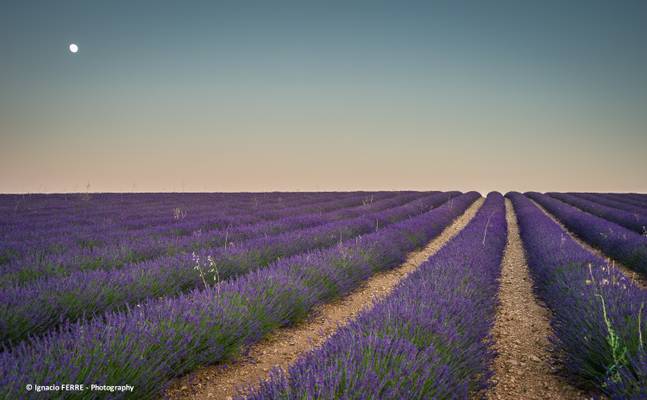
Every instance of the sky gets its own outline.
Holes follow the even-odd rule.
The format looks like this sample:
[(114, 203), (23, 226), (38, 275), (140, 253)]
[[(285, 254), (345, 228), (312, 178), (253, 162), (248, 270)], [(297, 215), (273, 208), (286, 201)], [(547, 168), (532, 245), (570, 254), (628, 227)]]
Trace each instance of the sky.
[[(169, 191), (381, 190), (618, 191), (647, 192), (647, 2), (641, 1), (180, 1), (56, 1), (0, 1), (0, 192)], [(70, 43), (79, 44), (76, 55), (67, 50)]]

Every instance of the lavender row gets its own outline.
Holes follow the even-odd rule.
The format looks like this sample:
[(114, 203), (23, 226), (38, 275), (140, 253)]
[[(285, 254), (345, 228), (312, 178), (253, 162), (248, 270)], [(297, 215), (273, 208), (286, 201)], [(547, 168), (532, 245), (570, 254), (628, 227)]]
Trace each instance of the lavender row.
[(240, 214), (257, 209), (268, 209), (306, 204), (319, 201), (340, 199), (349, 194), (340, 194), (333, 197), (329, 194), (318, 197), (292, 195), (286, 200), (275, 194), (268, 194), (263, 202), (250, 195), (198, 194), (178, 194), (172, 195), (150, 194), (133, 197), (140, 200), (129, 202), (120, 201), (113, 197), (106, 199), (92, 197), (85, 200), (72, 202), (66, 207), (57, 207), (49, 203), (43, 204), (35, 215), (22, 210), (3, 214), (0, 232), (4, 235), (21, 231), (34, 234), (45, 233), (52, 228), (58, 228), (57, 222), (64, 222), (67, 226), (81, 228), (105, 221), (122, 225), (127, 229), (135, 229), (153, 223), (168, 223), (175, 219), (171, 211), (177, 207), (185, 209), (190, 207), (191, 211), (187, 218), (199, 217), (200, 213), (217, 210)]
[(568, 229), (591, 245), (600, 249), (607, 255), (640, 273), (647, 274), (647, 237), (639, 235), (635, 232), (602, 218), (592, 215), (552, 197), (534, 192), (526, 193), (526, 195), (536, 201), (563, 223)]
[[(148, 256), (147, 252), (131, 254), (130, 247), (135, 246), (141, 241), (152, 242), (175, 238), (190, 237), (205, 230), (225, 230), (240, 226), (251, 225), (259, 223), (268, 222), (290, 216), (306, 215), (317, 212), (327, 212), (344, 207), (357, 206), (365, 203), (365, 197), (358, 196), (340, 200), (327, 200), (321, 203), (310, 203), (293, 207), (284, 207), (279, 210), (258, 209), (243, 215), (226, 216), (223, 212), (216, 207), (208, 214), (195, 217), (189, 221), (176, 221), (172, 223), (156, 224), (131, 231), (125, 231), (119, 226), (103, 228), (99, 225), (93, 226), (91, 230), (77, 232), (73, 235), (54, 236), (40, 239), (35, 242), (28, 240), (15, 240), (10, 244), (16, 253), (28, 254), (27, 258), (18, 258), (9, 264), (49, 264), (56, 266), (71, 254), (79, 254), (85, 258), (89, 264), (93, 264), (92, 255), (93, 251), (99, 253), (95, 259), (99, 258), (114, 249), (121, 254), (123, 259), (131, 258), (131, 262)], [(398, 197), (390, 193), (386, 198)], [(9, 269), (15, 269), (15, 266), (10, 266)], [(229, 221), (223, 225), (222, 221)]]
[[(340, 195), (338, 199), (326, 197), (323, 201), (299, 200), (295, 198), (289, 204), (275, 201), (270, 204), (240, 206), (234, 201), (238, 196), (232, 197), (230, 201), (211, 202), (209, 193), (198, 196), (178, 196), (176, 201), (164, 205), (163, 213), (150, 215), (140, 208), (127, 209), (123, 206), (104, 218), (93, 218), (86, 224), (80, 225), (66, 220), (64, 215), (51, 216), (48, 221), (56, 227), (52, 229), (37, 228), (22, 225), (11, 229), (1, 241), (0, 252), (19, 258), (20, 254), (33, 254), (37, 256), (50, 253), (58, 253), (62, 250), (72, 247), (92, 248), (114, 242), (126, 243), (130, 240), (146, 235), (155, 236), (173, 236), (186, 235), (200, 229), (213, 229), (219, 227), (233, 226), (281, 217), (283, 212), (291, 208), (307, 213), (319, 210), (321, 206), (334, 207), (352, 197), (355, 204), (359, 204), (365, 197), (359, 194), (347, 197)], [(83, 215), (86, 210), (76, 209), (76, 214)], [(178, 204), (188, 202), (191, 206)]]
[(626, 194), (610, 193), (605, 195), (606, 196), (622, 202), (626, 204), (630, 204), (639, 207), (643, 209), (647, 209), (647, 199), (641, 199), (640, 197), (636, 197), (632, 194)]
[[(165, 216), (158, 216), (156, 220), (146, 216), (140, 216), (141, 222), (134, 229), (132, 221), (113, 221), (107, 224), (97, 220), (86, 227), (72, 224), (60, 217), (50, 218), (58, 228), (54, 230), (35, 230), (31, 228), (19, 227), (12, 229), (10, 235), (2, 239), (0, 252), (8, 260), (20, 258), (20, 254), (31, 254), (34, 259), (51, 253), (58, 254), (69, 248), (87, 248), (91, 249), (111, 243), (117, 246), (143, 236), (177, 236), (188, 235), (196, 231), (255, 223), (265, 220), (277, 219), (287, 215), (305, 214), (317, 211), (325, 211), (348, 205), (357, 205), (373, 197), (360, 194), (353, 196), (329, 199), (322, 202), (297, 203), (293, 207), (281, 204), (270, 207), (258, 207), (232, 212), (233, 202), (224, 204), (212, 204), (204, 201), (193, 203), (187, 216), (187, 208), (173, 208), (168, 204), (165, 209)], [(375, 194), (376, 198), (393, 197), (392, 193)], [(38, 236), (30, 238), (34, 233)], [(197, 207), (203, 211), (197, 212)], [(290, 211), (294, 214), (285, 214)], [(127, 213), (137, 212), (132, 210)]]
[[(394, 267), (403, 261), (408, 251), (421, 246), (438, 234), (480, 196), (472, 191), (426, 213), (324, 251), (315, 251), (285, 260), (268, 267), (204, 290), (196, 290), (176, 298), (153, 300), (123, 312), (110, 313), (88, 322), (66, 324), (40, 338), (32, 338), (0, 354), (0, 399), (20, 399), (31, 395), (25, 389), (25, 384), (37, 382), (44, 384), (60, 382), (119, 384), (127, 382), (135, 387), (135, 392), (123, 395), (138, 399), (154, 398), (160, 393), (171, 378), (188, 372), (204, 364), (220, 362), (239, 351), (241, 346), (257, 341), (274, 328), (292, 323), (304, 317), (313, 305), (347, 292), (376, 271)], [(67, 392), (60, 392), (61, 398), (74, 397)]]
[(261, 383), (260, 388), (247, 398), (255, 400), (333, 398), (382, 399), (466, 398), (487, 387), (493, 353), (490, 349), (490, 333), (494, 318), (501, 261), (507, 238), (504, 201), (500, 193), (491, 193), (473, 220), (461, 232), (414, 272), (402, 281), (390, 295), (333, 335), (323, 346), (299, 359), (289, 370), (288, 376), (279, 369), (272, 371), (270, 380)]
[[(119, 261), (132, 262), (152, 257), (148, 251), (133, 252), (130, 247), (137, 247), (141, 241), (151, 244), (164, 239), (165, 232), (173, 232), (171, 238), (184, 236), (187, 228), (196, 228), (195, 232), (199, 232), (199, 227), (209, 224), (211, 217), (224, 213), (215, 204), (210, 215), (199, 217), (191, 222), (189, 227), (186, 221), (177, 221), (160, 225), (154, 223), (144, 228), (133, 231), (125, 231), (119, 224), (107, 226), (94, 225), (86, 229), (71, 227), (75, 231), (72, 235), (65, 232), (58, 232), (47, 234), (42, 238), (31, 240), (17, 236), (10, 242), (5, 240), (5, 254), (11, 254), (9, 265), (3, 268), (3, 273), (19, 270), (25, 266), (47, 265), (51, 268), (64, 270), (67, 263), (73, 263), (71, 259), (78, 258), (77, 263), (84, 267), (84, 263), (90, 268), (104, 263), (119, 266)], [(245, 218), (241, 218), (240, 223), (245, 223)]]
[[(206, 280), (225, 280), (268, 265), (279, 258), (333, 245), (343, 240), (374, 231), (406, 218), (418, 215), (445, 202), (448, 194), (438, 193), (390, 209), (366, 214), (355, 218), (266, 238), (252, 239), (242, 246), (226, 249), (221, 248), (196, 254), (185, 254), (141, 264), (119, 270), (107, 271), (78, 272), (64, 278), (54, 278), (28, 286), (6, 288), (0, 295), (0, 343), (7, 345), (24, 339), (28, 336), (43, 333), (66, 320), (73, 321), (88, 315), (109, 311), (153, 297), (172, 296), (204, 284)], [(194, 270), (195, 266), (203, 268), (202, 277)], [(207, 256), (213, 265), (203, 265), (207, 260)]]
[(602, 205), (626, 211), (633, 214), (637, 214), (640, 216), (647, 216), (647, 208), (636, 206), (616, 199), (605, 194), (593, 193), (570, 193), (576, 196), (592, 201)]
[(626, 193), (625, 195), (626, 197), (634, 199), (634, 200), (642, 202), (643, 204), (647, 204), (647, 193)]
[(164, 216), (169, 206), (186, 206), (190, 205), (199, 211), (204, 206), (208, 207), (219, 206), (242, 210), (270, 206), (288, 206), (326, 200), (340, 199), (346, 196), (362, 195), (358, 192), (330, 193), (198, 193), (100, 194), (52, 195), (22, 195), (18, 196), (0, 195), (0, 216), (2, 220), (0, 227), (2, 231), (6, 226), (29, 225), (40, 227), (50, 221), (52, 217), (74, 218), (68, 221), (81, 222), (85, 219), (107, 217), (147, 217)]
[(647, 353), (643, 338), (647, 338), (647, 327), (644, 323), (647, 313), (647, 292), (636, 287), (631, 281), (604, 260), (586, 251), (527, 198), (518, 193), (508, 193), (517, 213), (520, 230), (536, 292), (551, 310), (551, 324), (554, 334), (553, 341), (562, 360), (565, 371), (581, 386), (601, 392), (613, 399), (647, 399)]
[(200, 230), (194, 231), (192, 235), (166, 238), (160, 238), (147, 232), (133, 238), (127, 236), (114, 245), (92, 248), (69, 247), (64, 253), (32, 257), (8, 264), (2, 268), (4, 285), (8, 282), (25, 282), (45, 276), (56, 275), (65, 275), (72, 271), (121, 268), (128, 264), (143, 262), (164, 255), (171, 256), (180, 253), (207, 247), (224, 245), (225, 241), (230, 244), (260, 236), (265, 236), (313, 226), (358, 215), (374, 210), (379, 210), (398, 205), (410, 200), (422, 197), (425, 193), (402, 194), (369, 204), (361, 205), (354, 203), (352, 208), (345, 208), (346, 202), (340, 202), (340, 208), (326, 213), (300, 215), (295, 210), (285, 209), (287, 218), (252, 224), (234, 226), (206, 232)]
[[(232, 201), (240, 197), (235, 195), (228, 201), (212, 201), (212, 195), (205, 194), (200, 197), (188, 195), (180, 196), (163, 205), (163, 213), (156, 211), (151, 213), (147, 202), (130, 206), (121, 202), (107, 203), (93, 200), (83, 204), (83, 208), (71, 208), (71, 216), (59, 210), (34, 226), (23, 222), (9, 227), (2, 236), (2, 248), (17, 253), (26, 249), (42, 253), (44, 249), (61, 247), (94, 245), (109, 238), (120, 238), (127, 232), (137, 236), (138, 231), (164, 226), (168, 232), (174, 232), (188, 223), (212, 224), (218, 222), (218, 217), (238, 215), (242, 212), (247, 213), (254, 211), (269, 210), (273, 207), (287, 208), (285, 204), (277, 204), (273, 202), (271, 206), (263, 204), (262, 208), (246, 206), (246, 202), (237, 203)], [(90, 205), (101, 208), (102, 212), (88, 216), (87, 209)], [(186, 214), (188, 207), (182, 204), (190, 200), (190, 214)], [(65, 240), (56, 247), (62, 237)], [(159, 200), (157, 195), (150, 200)], [(77, 219), (86, 219), (85, 223)], [(19, 219), (25, 215), (18, 215)], [(148, 198), (146, 194), (141, 197)]]
[[(204, 236), (200, 235), (192, 235), (185, 251), (180, 248), (173, 248), (167, 249), (169, 256), (154, 258), (155, 254), (146, 254), (146, 247), (139, 247), (137, 242), (133, 243), (131, 248), (125, 248), (126, 256), (134, 249), (142, 256), (150, 255), (140, 261), (130, 262), (125, 264), (121, 263), (113, 265), (108, 262), (109, 257), (116, 258), (124, 253), (117, 251), (112, 255), (108, 255), (107, 259), (100, 258), (93, 263), (71, 263), (64, 267), (60, 264), (38, 263), (30, 265), (16, 264), (5, 265), (2, 269), (3, 273), (0, 277), (0, 287), (16, 286), (22, 286), (26, 283), (31, 284), (35, 280), (40, 280), (52, 278), (62, 278), (76, 272), (87, 273), (97, 270), (109, 271), (113, 269), (120, 269), (124, 270), (135, 269), (145, 265), (183, 260), (187, 259), (187, 252), (194, 250), (198, 251), (202, 248), (211, 246), (218, 241), (210, 241), (209, 235)], [(269, 227), (262, 225), (255, 225), (262, 230), (254, 234), (254, 225), (246, 227), (251, 229), (252, 236), (248, 240), (232, 244), (228, 230), (217, 232), (224, 234), (223, 241), (227, 241), (229, 245), (217, 250), (229, 254), (251, 249), (251, 245), (263, 244), (275, 238), (263, 230)], [(302, 220), (297, 219), (288, 223), (283, 235), (289, 235), (291, 229), (295, 234), (307, 232), (307, 227), (299, 230), (299, 225)], [(387, 206), (397, 206), (411, 197), (404, 195), (395, 197), (393, 204), (385, 200)], [(377, 205), (378, 212), (385, 203), (379, 202), (367, 207), (360, 207), (360, 211), (369, 212)], [(437, 201), (450, 197), (458, 192), (450, 192), (446, 196), (435, 193), (434, 200), (438, 197)], [(340, 214), (333, 215), (333, 223), (338, 216), (338, 221), (343, 221), (345, 216), (343, 208)], [(148, 243), (142, 238), (142, 244), (151, 243), (148, 248), (154, 247), (158, 240), (150, 238)], [(193, 242), (196, 246), (192, 247)]]
[(590, 200), (566, 193), (546, 193), (549, 195), (589, 213), (613, 222), (642, 235), (647, 235), (647, 215), (643, 215), (638, 213), (632, 213), (616, 208), (600, 204)]

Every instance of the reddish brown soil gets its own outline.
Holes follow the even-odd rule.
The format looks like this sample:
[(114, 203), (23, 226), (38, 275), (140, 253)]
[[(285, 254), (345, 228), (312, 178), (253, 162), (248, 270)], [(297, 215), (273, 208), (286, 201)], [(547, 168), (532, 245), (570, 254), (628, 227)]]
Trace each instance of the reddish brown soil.
[(495, 341), (494, 348), (498, 354), (494, 362), (493, 388), (485, 395), (487, 399), (503, 399), (507, 400), (528, 399), (586, 399), (585, 394), (574, 388), (554, 373), (556, 369), (551, 360), (549, 337), (551, 333), (549, 321), (550, 312), (535, 298), (516, 219), (510, 200), (506, 200), (506, 217), (508, 225), (508, 241), (502, 262), (502, 272), (499, 296), (499, 301), (493, 334)]
[(316, 307), (307, 320), (295, 326), (278, 329), (260, 342), (250, 347), (244, 356), (226, 366), (222, 365), (209, 366), (174, 381), (166, 393), (166, 397), (174, 400), (183, 399), (229, 399), (238, 394), (242, 394), (249, 385), (257, 385), (261, 380), (266, 379), (271, 368), (279, 367), (285, 370), (301, 355), (320, 345), (337, 329), (356, 316), (360, 311), (370, 307), (377, 300), (387, 295), (407, 275), (413, 271), (459, 232), (474, 216), (484, 201), (481, 197), (463, 215), (458, 218), (437, 237), (421, 250), (410, 253), (405, 262), (397, 268), (376, 274), (350, 294), (333, 302)]

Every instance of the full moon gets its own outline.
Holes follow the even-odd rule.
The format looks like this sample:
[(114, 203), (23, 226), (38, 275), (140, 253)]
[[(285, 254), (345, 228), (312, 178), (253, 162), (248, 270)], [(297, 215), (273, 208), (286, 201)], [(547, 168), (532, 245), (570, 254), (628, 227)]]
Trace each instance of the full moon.
[(69, 49), (71, 53), (77, 53), (79, 49), (77, 45), (73, 43), (72, 43), (69, 45)]

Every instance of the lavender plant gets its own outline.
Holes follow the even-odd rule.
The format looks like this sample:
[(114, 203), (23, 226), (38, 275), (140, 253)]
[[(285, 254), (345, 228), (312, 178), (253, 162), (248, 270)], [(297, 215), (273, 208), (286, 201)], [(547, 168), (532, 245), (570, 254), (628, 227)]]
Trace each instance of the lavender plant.
[(536, 201), (563, 223), (571, 231), (588, 243), (602, 250), (605, 254), (642, 274), (647, 274), (647, 238), (637, 233), (604, 219), (582, 211), (559, 200), (539, 193), (532, 192), (525, 195)]
[(554, 333), (553, 341), (565, 371), (577, 385), (600, 392), (612, 399), (647, 399), (647, 355), (642, 340), (647, 330), (642, 321), (645, 317), (644, 305), (647, 300), (647, 291), (639, 289), (634, 283), (606, 261), (588, 252), (566, 235), (560, 227), (524, 196), (518, 193), (508, 193), (517, 213), (520, 230), (536, 292), (552, 311), (551, 325)]
[[(313, 205), (294, 208), (287, 207), (279, 211), (268, 213), (266, 208), (242, 216), (233, 214), (231, 218), (220, 216), (222, 212), (211, 213), (191, 212), (195, 219), (186, 222), (170, 221), (166, 218), (152, 228), (147, 225), (124, 232), (120, 223), (113, 228), (103, 226), (88, 232), (77, 228), (73, 235), (52, 233), (43, 239), (43, 243), (35, 243), (30, 239), (12, 234), (12, 241), (5, 241), (5, 252), (9, 252), (6, 265), (1, 267), (0, 285), (17, 282), (21, 283), (52, 275), (61, 276), (76, 270), (110, 269), (122, 267), (126, 264), (149, 260), (153, 258), (220, 244), (230, 231), (232, 240), (243, 240), (261, 235), (274, 234), (294, 229), (303, 228), (335, 220), (346, 215), (357, 216), (366, 211), (366, 207), (359, 207), (361, 197), (351, 198), (350, 208), (347, 201), (337, 200), (336, 204), (315, 206), (318, 212), (313, 214)], [(375, 206), (375, 211), (421, 197), (426, 194), (404, 193), (395, 196), (391, 195)], [(10, 255), (16, 253), (29, 253), (17, 259)], [(235, 231), (222, 229), (222, 225), (236, 227)], [(204, 230), (204, 235), (194, 235)], [(330, 212), (321, 215), (322, 210)], [(220, 210), (216, 204), (213, 209)]]
[(625, 211), (620, 209), (603, 205), (590, 200), (566, 193), (547, 193), (552, 197), (556, 198), (589, 213), (620, 225), (637, 233), (642, 234), (644, 227), (647, 226), (647, 215)]
[(569, 193), (575, 196), (589, 200), (602, 205), (626, 211), (634, 215), (638, 214), (638, 216), (647, 216), (647, 208), (634, 205), (633, 204), (624, 202), (614, 197), (610, 197), (610, 194), (594, 193)]
[(638, 194), (632, 193), (610, 193), (605, 195), (606, 196), (617, 200), (627, 204), (631, 204), (642, 208), (647, 210), (647, 198)]
[[(374, 219), (382, 222), (383, 227), (426, 211), (430, 205), (438, 205), (445, 201), (447, 195), (438, 193), (378, 212), (368, 212), (358, 217), (277, 235), (253, 239), (235, 247), (217, 248), (211, 251), (202, 250), (124, 267), (115, 271), (96, 271), (71, 273), (68, 277), (45, 280), (25, 287), (10, 287), (0, 294), (0, 343), (8, 345), (23, 339), (30, 335), (41, 334), (67, 320), (72, 321), (91, 315), (121, 308), (129, 304), (140, 302), (149, 297), (172, 296), (196, 287), (207, 285), (200, 260), (210, 259), (218, 268), (219, 278), (228, 279), (268, 265), (281, 257), (286, 257), (315, 249), (334, 245), (344, 237), (348, 239), (374, 231)], [(199, 272), (196, 277), (193, 268)]]
[(501, 260), (507, 237), (503, 197), (498, 193), (491, 193), (474, 219), (454, 238), (437, 253), (401, 282), (391, 294), (336, 333), (321, 347), (305, 355), (292, 366), (287, 375), (279, 369), (272, 371), (270, 380), (265, 382), (247, 398), (255, 400), (276, 399), (411, 399), (434, 398), (467, 398), (478, 393), (487, 386), (493, 354), (489, 348), (490, 332), (494, 319)]
[[(218, 285), (219, 291), (214, 288), (195, 290), (175, 298), (150, 299), (137, 307), (120, 312), (110, 312), (90, 321), (67, 323), (41, 337), (34, 337), (0, 353), (0, 399), (14, 399), (26, 396), (25, 384), (35, 382), (91, 382), (99, 384), (122, 384), (126, 382), (135, 386), (135, 392), (123, 396), (139, 399), (153, 398), (163, 391), (168, 380), (207, 363), (222, 362), (240, 350), (241, 346), (254, 342), (276, 327), (292, 323), (304, 317), (313, 305), (347, 292), (376, 271), (391, 268), (403, 261), (408, 251), (420, 246), (437, 234), (480, 196), (472, 192), (455, 198), (452, 207), (441, 206), (418, 216), (410, 218), (327, 250), (320, 250), (281, 260), (270, 267), (258, 270)], [(74, 393), (60, 393), (60, 398), (73, 398)]]

